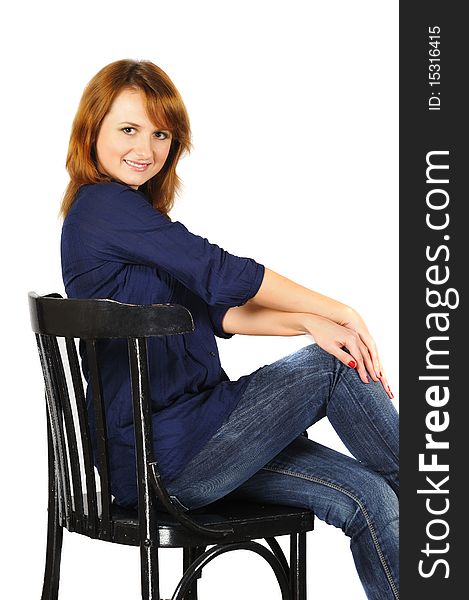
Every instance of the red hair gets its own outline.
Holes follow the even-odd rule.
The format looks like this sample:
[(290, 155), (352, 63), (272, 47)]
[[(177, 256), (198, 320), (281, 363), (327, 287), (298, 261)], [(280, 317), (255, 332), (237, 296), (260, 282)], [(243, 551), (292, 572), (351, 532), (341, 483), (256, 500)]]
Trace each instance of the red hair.
[(146, 102), (146, 110), (151, 121), (159, 127), (171, 130), (172, 140), (168, 157), (162, 170), (138, 189), (144, 192), (154, 207), (167, 216), (174, 203), (176, 193), (180, 185), (180, 180), (176, 173), (176, 166), (182, 153), (190, 150), (190, 125), (188, 115), (180, 94), (166, 73), (150, 61), (138, 61), (125, 59), (108, 64), (94, 76), (85, 88), (72, 126), (66, 164), (70, 179), (61, 204), (60, 214), (65, 217), (70, 209), (80, 186), (85, 184), (107, 182), (113, 180), (107, 175), (100, 172), (97, 165), (96, 142), (102, 122), (117, 95), (124, 89), (135, 89), (143, 92)]

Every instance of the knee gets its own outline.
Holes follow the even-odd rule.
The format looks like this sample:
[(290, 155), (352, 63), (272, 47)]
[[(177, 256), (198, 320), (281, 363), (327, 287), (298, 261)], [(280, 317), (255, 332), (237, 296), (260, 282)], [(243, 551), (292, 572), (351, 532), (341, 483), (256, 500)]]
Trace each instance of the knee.
[(375, 533), (387, 531), (387, 535), (398, 535), (399, 504), (397, 495), (387, 482), (379, 476), (370, 479), (364, 488), (353, 499), (353, 506), (351, 505), (349, 515), (344, 521), (343, 531), (350, 537), (355, 537), (367, 529)]
[[(345, 364), (335, 356), (322, 348), (318, 344), (314, 343), (307, 346), (303, 349), (308, 355), (310, 361), (312, 356), (317, 364), (321, 364), (330, 374), (337, 376), (343, 372), (357, 375), (356, 374), (356, 370), (351, 368)], [(347, 350), (344, 347), (343, 350)], [(310, 364), (308, 361), (308, 367)]]
[(310, 368), (313, 360), (315, 365), (320, 365), (330, 372), (334, 372), (341, 366), (345, 366), (334, 355), (320, 347), (317, 343), (313, 343), (306, 346), (299, 351), (301, 353), (301, 357), (306, 359), (305, 362), (307, 367)]

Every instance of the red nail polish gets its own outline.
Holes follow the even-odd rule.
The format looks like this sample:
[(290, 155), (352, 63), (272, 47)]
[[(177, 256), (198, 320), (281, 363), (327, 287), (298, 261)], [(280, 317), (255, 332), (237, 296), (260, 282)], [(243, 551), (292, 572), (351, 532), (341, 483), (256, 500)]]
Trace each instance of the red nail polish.
[(348, 364), (349, 367), (354, 368), (356, 367), (356, 362), (354, 360), (350, 360)]
[(379, 377), (382, 378), (382, 376), (383, 376), (381, 371), (380, 370)]

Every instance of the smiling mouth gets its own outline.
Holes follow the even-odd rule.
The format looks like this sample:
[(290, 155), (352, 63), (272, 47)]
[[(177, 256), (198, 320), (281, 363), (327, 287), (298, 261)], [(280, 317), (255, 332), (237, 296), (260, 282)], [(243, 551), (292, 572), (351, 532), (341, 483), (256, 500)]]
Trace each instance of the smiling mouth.
[(141, 163), (125, 159), (124, 158), (124, 162), (133, 170), (139, 171), (141, 172), (145, 171), (150, 164), (151, 163)]

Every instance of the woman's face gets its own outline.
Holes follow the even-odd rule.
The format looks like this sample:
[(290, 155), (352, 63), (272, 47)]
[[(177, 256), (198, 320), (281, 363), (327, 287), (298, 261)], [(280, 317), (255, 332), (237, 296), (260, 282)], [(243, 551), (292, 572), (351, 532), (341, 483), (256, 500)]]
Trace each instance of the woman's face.
[(169, 153), (171, 142), (171, 133), (167, 130), (159, 129), (149, 120), (145, 107), (145, 98), (142, 92), (130, 89), (124, 89), (116, 97), (101, 125), (96, 144), (97, 159), (99, 169), (114, 179), (126, 184), (135, 189), (142, 185), (159, 172), (163, 166)]

